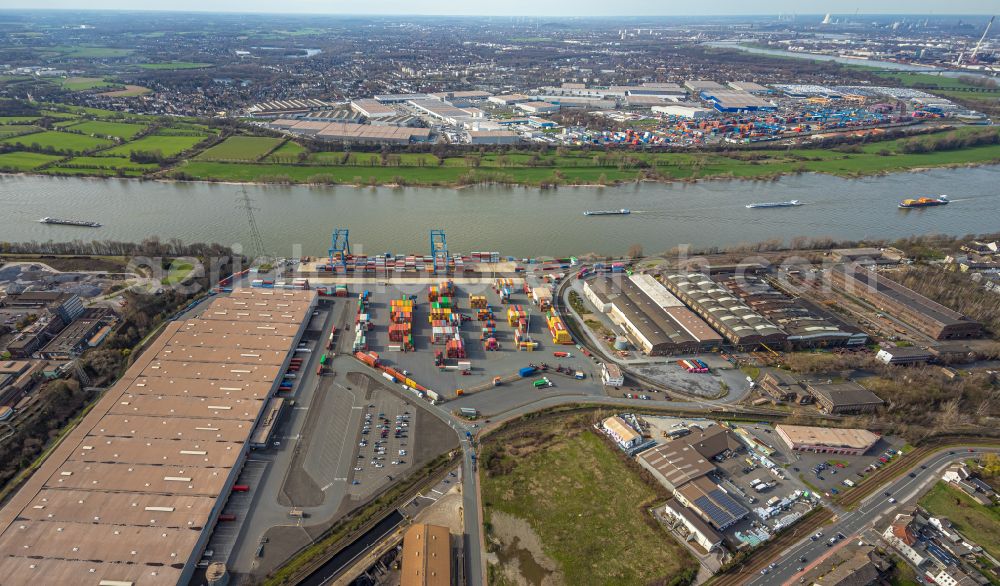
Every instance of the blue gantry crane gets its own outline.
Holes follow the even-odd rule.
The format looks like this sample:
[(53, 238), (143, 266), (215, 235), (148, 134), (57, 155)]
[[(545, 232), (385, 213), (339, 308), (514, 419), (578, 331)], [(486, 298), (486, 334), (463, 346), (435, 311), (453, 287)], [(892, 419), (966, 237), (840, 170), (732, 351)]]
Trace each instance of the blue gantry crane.
[[(345, 228), (335, 228), (332, 234), (331, 241), (331, 246), (329, 250), (330, 264), (331, 271), (336, 263), (339, 263), (346, 275), (347, 267), (347, 262), (346, 258), (351, 252), (349, 240), (349, 230)], [(336, 256), (339, 255), (339, 260)]]
[(432, 229), (430, 232), (430, 253), (433, 260), (433, 266), (435, 274), (442, 273), (446, 273), (448, 268), (448, 252), (445, 233), (443, 229)]

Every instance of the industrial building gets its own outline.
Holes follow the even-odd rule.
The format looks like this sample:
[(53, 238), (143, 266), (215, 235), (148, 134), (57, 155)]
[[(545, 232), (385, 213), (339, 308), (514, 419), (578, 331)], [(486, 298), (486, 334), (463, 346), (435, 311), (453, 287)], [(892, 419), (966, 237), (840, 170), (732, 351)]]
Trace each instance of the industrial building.
[(735, 453), (742, 449), (743, 445), (728, 428), (718, 425), (713, 425), (704, 430), (693, 426), (689, 434), (673, 439), (642, 452), (637, 457), (639, 464), (651, 472), (655, 478), (671, 491), (677, 490), (687, 482), (706, 475), (715, 470), (714, 459), (723, 454)]
[(333, 110), (324, 110), (307, 113), (299, 117), (301, 120), (313, 122), (339, 122), (354, 123), (358, 124), (364, 122), (365, 116), (360, 113), (348, 108), (340, 108)]
[(867, 269), (857, 264), (848, 264), (835, 266), (830, 272), (831, 281), (834, 287), (870, 303), (880, 310), (906, 321), (926, 335), (936, 340), (949, 340), (965, 338), (977, 338), (983, 335), (982, 325), (962, 314), (933, 301), (879, 273)]
[(267, 401), (276, 391), (316, 302), (315, 291), (240, 290), (212, 301), (199, 318), (171, 322), (0, 511), (0, 575), (5, 585), (70, 584), (158, 586), (188, 583), (250, 449), (249, 440), (263, 418)]
[(867, 430), (859, 429), (848, 429), (778, 424), (775, 429), (778, 435), (791, 450), (816, 453), (859, 456), (864, 454), (879, 441), (879, 436)]
[(875, 412), (879, 407), (884, 406), (884, 401), (872, 392), (855, 382), (851, 381), (836, 383), (806, 383), (806, 389), (815, 399), (821, 410), (830, 414), (846, 414), (869, 413)]
[(786, 345), (791, 349), (834, 347), (860, 347), (867, 343), (869, 337), (862, 330), (843, 324), (837, 319), (799, 298), (792, 298), (777, 290), (765, 279), (757, 275), (735, 274), (718, 281), (751, 308), (778, 326), (788, 334)]
[(494, 104), (502, 106), (509, 106), (524, 102), (532, 101), (535, 98), (522, 94), (505, 94), (503, 95), (491, 96), (487, 98), (487, 101)]
[(584, 294), (598, 309), (609, 314), (610, 319), (624, 329), (636, 347), (649, 355), (658, 355), (690, 353), (719, 347), (723, 338), (650, 275), (637, 274), (627, 277), (606, 278), (600, 277), (584, 282)]
[(451, 539), (449, 529), (442, 526), (414, 523), (404, 532), (401, 559), (400, 586), (452, 586), (452, 571)]
[(931, 352), (927, 350), (915, 347), (889, 347), (880, 349), (876, 355), (876, 359), (886, 364), (893, 365), (923, 364), (931, 360), (932, 356)]
[(804, 398), (812, 399), (811, 395), (806, 394), (800, 381), (791, 372), (772, 368), (765, 371), (757, 383), (758, 388), (775, 402), (799, 402)]
[(271, 118), (286, 117), (303, 114), (314, 111), (324, 110), (328, 110), (336, 106), (334, 103), (316, 99), (295, 99), (291, 100), (278, 100), (261, 103), (250, 106), (247, 110), (247, 115), (257, 118)]
[(412, 93), (408, 94), (392, 94), (374, 95), (373, 99), (383, 104), (398, 103), (403, 103), (415, 100), (425, 100), (432, 99), (428, 94), (420, 93)]
[(48, 360), (71, 360), (88, 348), (98, 346), (104, 338), (96, 335), (103, 329), (109, 330), (115, 320), (111, 311), (105, 308), (91, 308), (84, 311), (82, 315), (66, 327), (42, 348), (38, 352), (41, 357)]
[(752, 93), (766, 93), (770, 92), (769, 88), (755, 82), (743, 81), (730, 81), (727, 85), (734, 90)]
[(782, 329), (748, 306), (732, 294), (729, 290), (702, 273), (676, 273), (664, 276), (664, 284), (668, 290), (704, 319), (710, 326), (723, 335), (730, 344), (739, 349), (752, 350), (762, 345), (770, 347), (782, 347), (785, 343), (788, 335)]
[(410, 100), (408, 103), (418, 110), (428, 115), (452, 125), (460, 126), (467, 122), (477, 118), (483, 118), (485, 113), (477, 108), (460, 108), (447, 102), (433, 99), (426, 99), (424, 100)]
[(693, 540), (706, 551), (711, 552), (723, 544), (723, 536), (676, 499), (672, 499), (665, 504), (664, 512), (667, 517), (684, 526), (687, 531), (687, 540)]
[(731, 113), (749, 111), (772, 111), (777, 110), (777, 106), (765, 100), (747, 92), (728, 89), (707, 89), (699, 92), (699, 97), (707, 102), (711, 103), (715, 109), (721, 112)]
[(361, 143), (390, 144), (407, 144), (415, 142), (426, 142), (430, 136), (430, 130), (426, 128), (417, 128), (402, 126), (381, 126), (362, 124), (313, 122), (296, 119), (278, 119), (271, 123), (272, 128), (283, 130), (295, 134), (303, 134), (321, 140)]
[(708, 109), (693, 105), (687, 104), (673, 103), (675, 104), (656, 105), (652, 106), (651, 110), (656, 113), (666, 114), (665, 115), (698, 120), (708, 118), (713, 115), (713, 111)]
[(469, 142), (472, 144), (515, 144), (520, 142), (521, 138), (519, 134), (515, 132), (503, 130), (474, 130), (469, 132)]
[(467, 105), (472, 104), (486, 100), (493, 95), (489, 92), (478, 90), (470, 90), (468, 91), (454, 91), (430, 93), (429, 96), (434, 99), (450, 102), (455, 105)]
[(351, 102), (351, 108), (355, 111), (368, 118), (381, 118), (399, 115), (399, 112), (394, 108), (374, 99), (359, 99)]
[(549, 102), (537, 101), (519, 103), (515, 106), (521, 110), (531, 114), (539, 114), (559, 112), (561, 106)]
[(657, 107), (672, 103), (672, 100), (664, 97), (640, 94), (635, 95), (628, 95), (624, 101), (626, 107), (636, 109)]
[[(749, 515), (749, 510), (736, 500), (711, 477), (716, 468), (714, 461), (742, 450), (743, 445), (728, 428), (718, 425), (713, 425), (704, 430), (693, 425), (690, 434), (679, 437), (639, 453), (637, 457), (638, 463), (647, 470), (673, 494), (679, 506), (686, 508), (710, 525), (716, 531), (723, 531)], [(703, 540), (718, 543), (712, 532), (704, 532)]]
[(724, 489), (717, 483), (706, 475), (685, 484), (675, 491), (674, 495), (677, 500), (697, 513), (712, 526), (719, 531), (723, 531), (737, 523), (749, 514), (749, 510), (737, 501)]
[(684, 82), (684, 87), (696, 94), (706, 90), (716, 91), (728, 89), (723, 84), (709, 80), (688, 80)]

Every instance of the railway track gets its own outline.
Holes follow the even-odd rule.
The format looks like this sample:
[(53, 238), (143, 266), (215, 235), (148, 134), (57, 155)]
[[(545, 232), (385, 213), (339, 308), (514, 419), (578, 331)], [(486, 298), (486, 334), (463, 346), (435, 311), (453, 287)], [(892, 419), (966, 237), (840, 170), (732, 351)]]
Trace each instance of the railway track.
[(830, 521), (834, 518), (834, 512), (825, 507), (816, 511), (764, 546), (751, 554), (742, 564), (723, 574), (719, 574), (706, 584), (710, 586), (736, 586), (744, 583), (754, 577), (783, 551)]
[(876, 492), (888, 482), (908, 472), (915, 464), (937, 452), (951, 448), (975, 446), (1000, 446), (1000, 440), (989, 438), (968, 438), (942, 441), (921, 446), (906, 454), (889, 466), (885, 466), (867, 477), (855, 488), (845, 493), (833, 502), (843, 507), (854, 507), (866, 498)]

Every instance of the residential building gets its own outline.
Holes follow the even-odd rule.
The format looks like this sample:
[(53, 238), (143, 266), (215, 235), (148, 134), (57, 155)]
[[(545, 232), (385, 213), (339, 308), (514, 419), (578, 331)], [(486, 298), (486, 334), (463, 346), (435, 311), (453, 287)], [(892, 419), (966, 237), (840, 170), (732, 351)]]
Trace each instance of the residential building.
[(848, 544), (832, 554), (823, 558), (815, 567), (811, 567), (804, 575), (799, 583), (827, 586), (867, 586), (883, 584), (883, 579), (888, 575), (892, 568), (892, 563), (876, 550), (875, 546), (867, 545), (859, 546), (852, 544)]
[(601, 372), (602, 383), (606, 386), (617, 388), (620, 388), (624, 383), (624, 376), (619, 366), (612, 363), (602, 363)]
[(883, 532), (882, 536), (890, 546), (894, 548), (910, 563), (918, 568), (929, 560), (928, 555), (924, 546), (917, 538), (918, 533), (915, 527), (913, 514), (897, 514), (897, 515), (887, 528)]

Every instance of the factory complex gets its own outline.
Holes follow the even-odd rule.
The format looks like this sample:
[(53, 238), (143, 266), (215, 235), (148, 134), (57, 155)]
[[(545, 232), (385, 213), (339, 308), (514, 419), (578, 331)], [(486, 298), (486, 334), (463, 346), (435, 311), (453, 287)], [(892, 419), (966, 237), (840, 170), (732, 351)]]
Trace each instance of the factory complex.
[[(601, 145), (696, 146), (723, 142), (740, 143), (846, 132), (881, 132), (886, 127), (908, 125), (938, 118), (955, 118), (973, 122), (977, 115), (938, 97), (915, 90), (858, 86), (831, 88), (778, 83), (769, 87), (750, 81), (687, 80), (683, 85), (667, 82), (644, 82), (627, 85), (593, 86), (577, 83), (526, 88), (518, 92), (496, 94), (485, 89), (373, 95), (339, 103), (310, 99), (265, 102), (246, 109), (245, 114), (274, 129), (326, 141), (349, 143), (407, 144), (433, 141), (468, 144), (516, 144), (522, 142), (562, 145)], [(612, 131), (560, 122), (562, 113), (581, 110), (625, 124), (637, 123), (636, 128)], [(373, 131), (370, 126), (420, 127), (428, 133), (412, 131)], [(320, 122), (351, 126), (347, 127), (319, 127)], [(316, 123), (311, 125), (294, 125), (295, 120)], [(537, 117), (557, 117), (539, 122)], [(511, 134), (483, 134), (501, 131)]]
[(894, 281), (884, 273), (877, 272), (858, 264), (842, 264), (831, 269), (831, 281), (834, 286), (850, 294), (865, 300), (881, 310), (896, 316), (912, 325), (926, 335), (935, 340), (949, 340), (979, 337), (983, 335), (982, 325), (962, 314), (933, 301)]
[(0, 511), (0, 571), (4, 584), (81, 584), (128, 586), (188, 583), (252, 446), (266, 444), (281, 400), (274, 397), (318, 298), (315, 291), (238, 289), (230, 295), (214, 298), (199, 318), (171, 322)]

